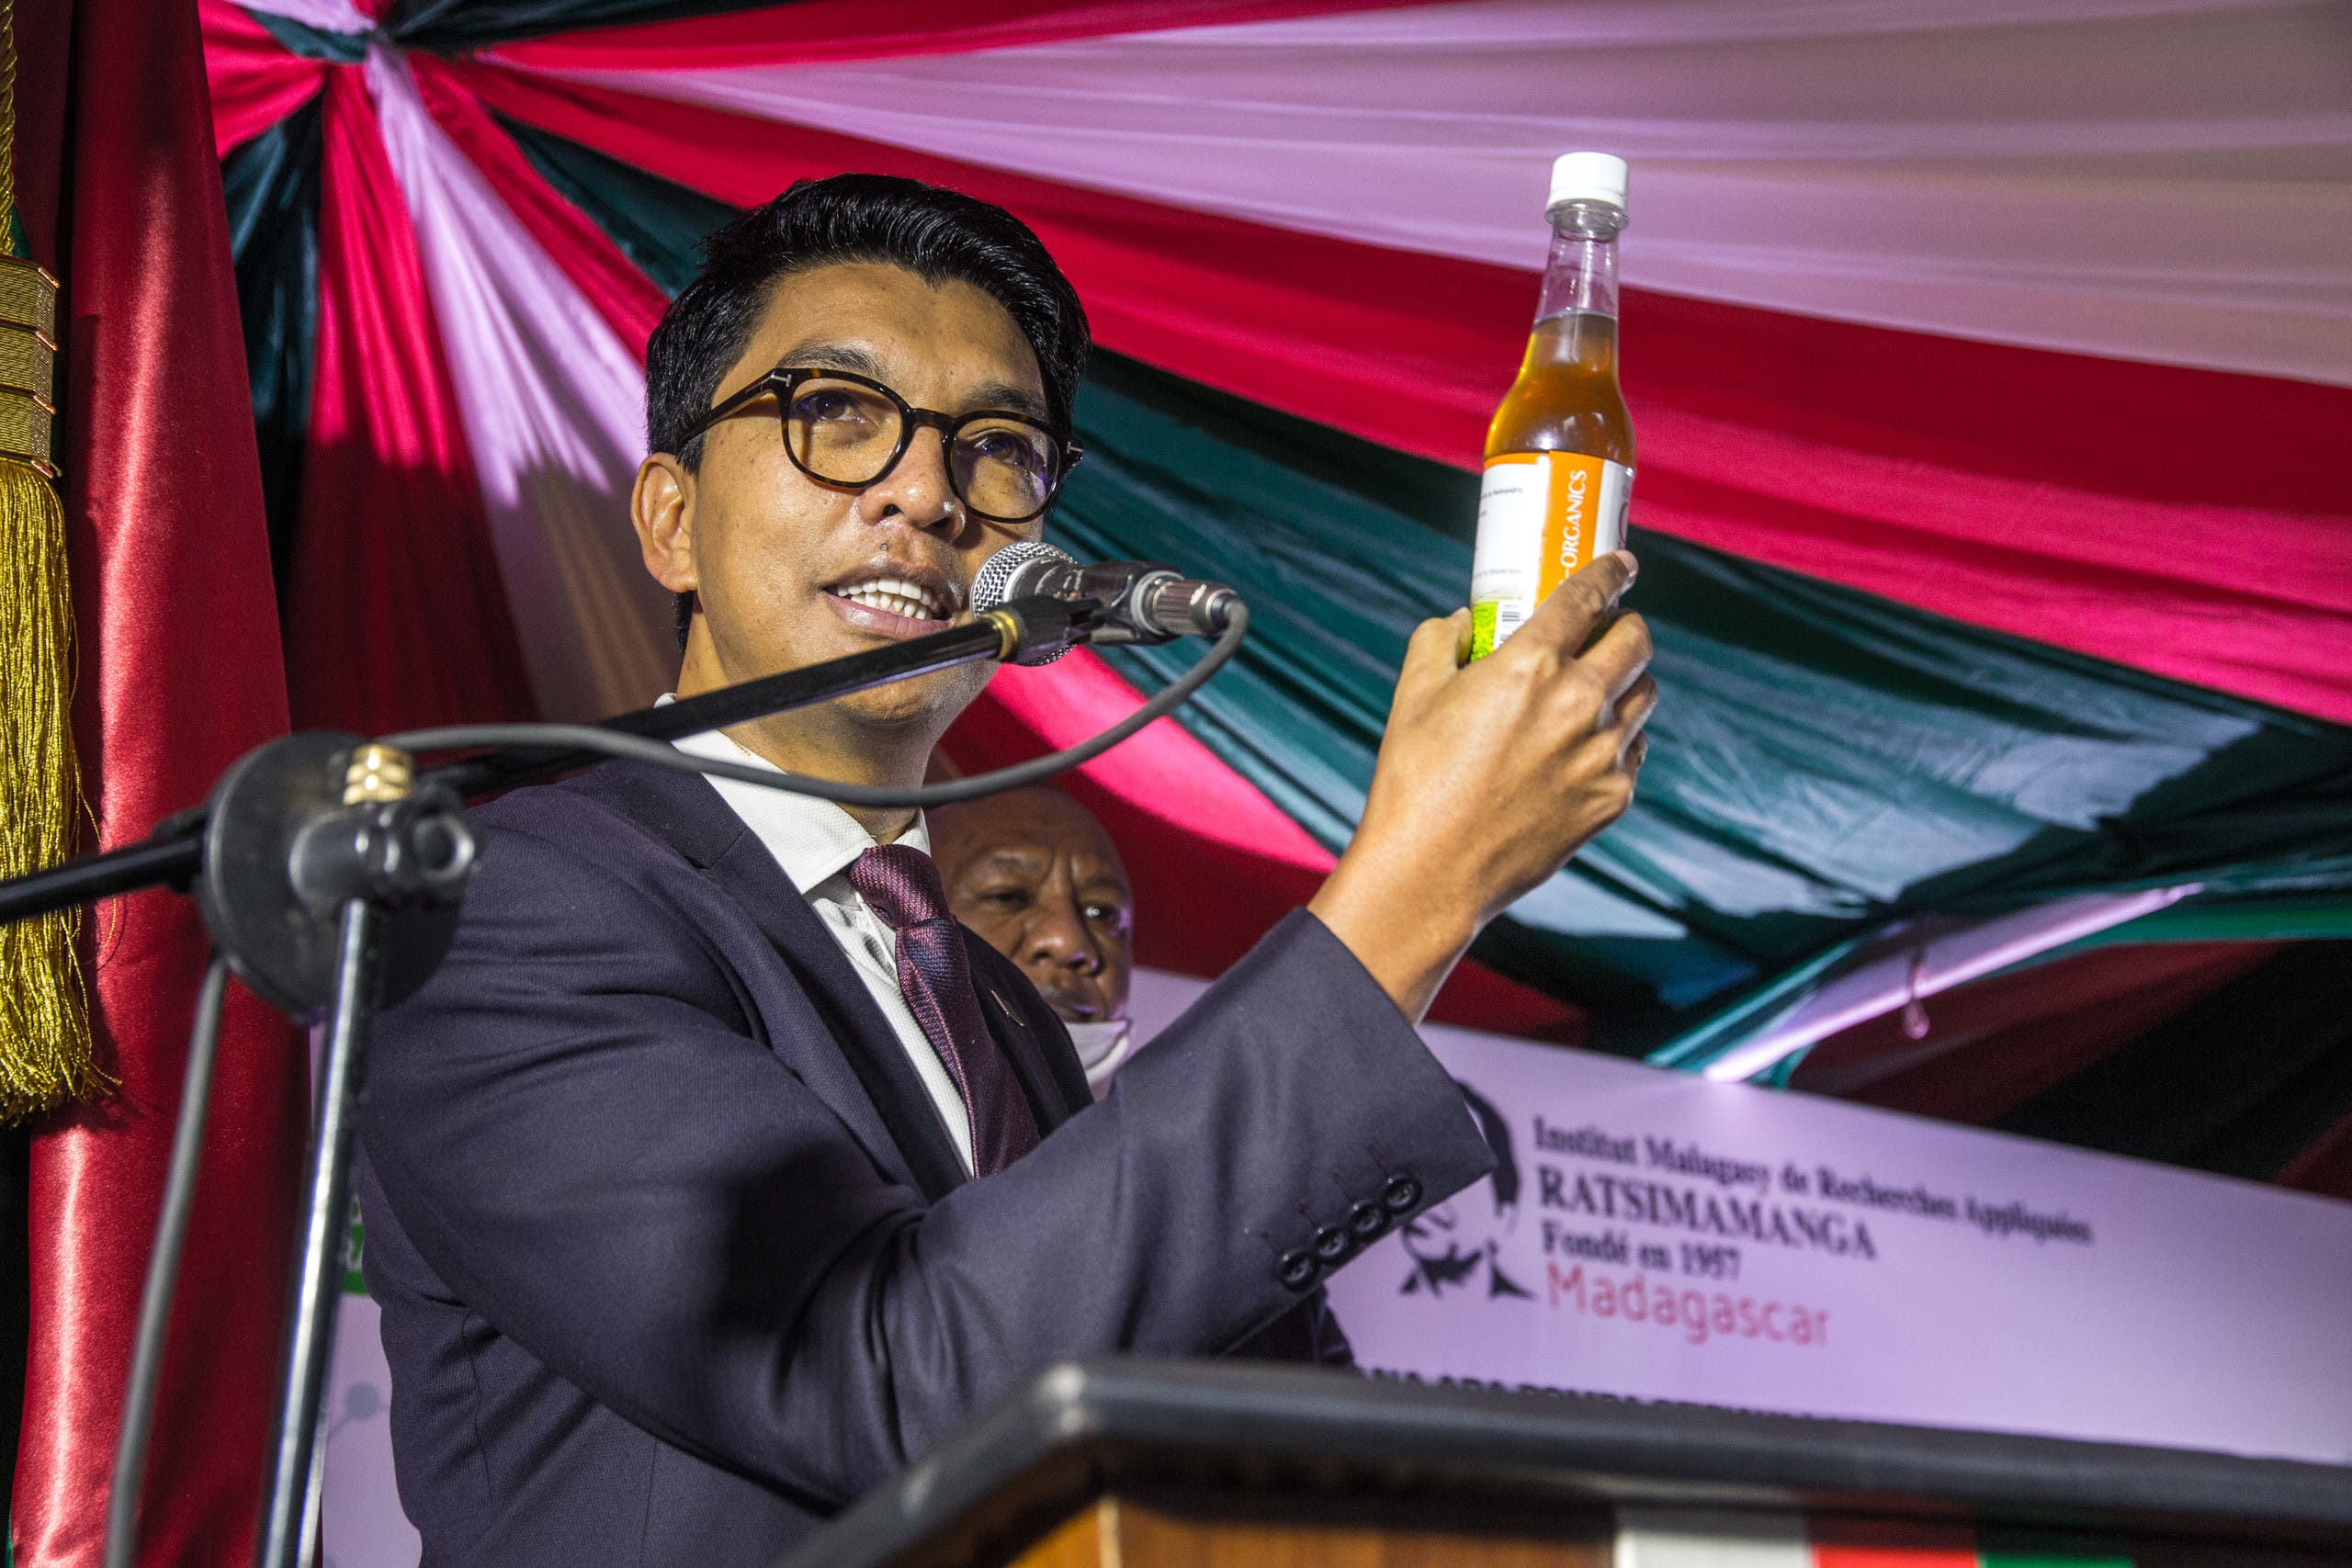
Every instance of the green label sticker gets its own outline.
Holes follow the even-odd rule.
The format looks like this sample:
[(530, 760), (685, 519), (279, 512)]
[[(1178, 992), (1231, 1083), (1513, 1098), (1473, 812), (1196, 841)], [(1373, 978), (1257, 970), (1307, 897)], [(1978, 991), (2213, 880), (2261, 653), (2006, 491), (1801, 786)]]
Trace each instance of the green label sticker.
[(1474, 630), (1470, 658), (1474, 660), (1486, 656), (1495, 649), (1498, 607), (1493, 601), (1473, 605)]

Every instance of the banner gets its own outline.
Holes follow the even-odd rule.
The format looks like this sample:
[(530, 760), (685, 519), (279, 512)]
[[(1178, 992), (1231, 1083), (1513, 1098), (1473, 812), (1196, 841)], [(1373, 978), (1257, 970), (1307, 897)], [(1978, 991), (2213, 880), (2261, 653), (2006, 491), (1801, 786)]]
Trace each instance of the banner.
[(1332, 1303), (1363, 1365), (1376, 1375), (1570, 1391), (1778, 1412), (2352, 1462), (2352, 1205), (2164, 1167), (1464, 1031), (1429, 1028), (1430, 1044), (1460, 1081), (1501, 1163), (1495, 1176), (1376, 1244), (1332, 1280)]
[[(1488, 1034), (1429, 1025), (1423, 1035), (1462, 1085), (1501, 1162), (1495, 1175), (1371, 1247), (1332, 1280), (1330, 1296), (1362, 1366), (1374, 1376), (1595, 1393), (1646, 1400), (2352, 1462), (2352, 1204)], [(413, 1564), (419, 1546), (392, 1490), (379, 1318), (353, 1269), (340, 1321), (329, 1395), (324, 1546), (336, 1568)], [(1146, 969), (1134, 974), (1130, 1006), (1139, 1038), (1156, 1035), (1205, 987), (1204, 980)]]

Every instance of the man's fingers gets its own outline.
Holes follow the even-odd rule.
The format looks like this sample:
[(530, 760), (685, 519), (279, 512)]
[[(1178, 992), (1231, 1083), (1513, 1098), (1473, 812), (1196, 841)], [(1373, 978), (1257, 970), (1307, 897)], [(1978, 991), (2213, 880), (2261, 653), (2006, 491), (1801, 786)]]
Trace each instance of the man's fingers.
[(1645, 726), (1656, 709), (1658, 698), (1657, 687), (1654, 677), (1645, 672), (1614, 704), (1616, 726), (1627, 732), (1628, 740)]
[(1634, 734), (1624, 753), (1624, 767), (1631, 773), (1638, 774), (1649, 746), (1649, 738), (1645, 732)]
[(1600, 681), (1612, 704), (1622, 698), (1645, 673), (1654, 650), (1645, 622), (1639, 615), (1628, 613), (1620, 616), (1577, 662)]
[(1472, 624), (1471, 614), (1465, 607), (1444, 618), (1435, 618), (1420, 622), (1410, 637), (1401, 666), (1396, 691), (1399, 701), (1410, 694), (1416, 698), (1456, 671), (1466, 656)]
[(1582, 647), (1595, 626), (1606, 616), (1634, 581), (1638, 565), (1629, 552), (1619, 550), (1602, 556), (1576, 571), (1542, 604), (1513, 637), (1534, 634), (1571, 651)]

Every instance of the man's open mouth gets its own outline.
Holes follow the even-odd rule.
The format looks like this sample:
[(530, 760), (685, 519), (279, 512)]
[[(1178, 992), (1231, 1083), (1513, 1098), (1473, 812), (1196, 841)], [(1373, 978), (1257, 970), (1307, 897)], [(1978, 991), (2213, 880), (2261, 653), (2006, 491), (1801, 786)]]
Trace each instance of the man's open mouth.
[(911, 619), (944, 620), (953, 613), (946, 595), (937, 590), (905, 578), (884, 576), (836, 586), (827, 591), (835, 596), (865, 607)]

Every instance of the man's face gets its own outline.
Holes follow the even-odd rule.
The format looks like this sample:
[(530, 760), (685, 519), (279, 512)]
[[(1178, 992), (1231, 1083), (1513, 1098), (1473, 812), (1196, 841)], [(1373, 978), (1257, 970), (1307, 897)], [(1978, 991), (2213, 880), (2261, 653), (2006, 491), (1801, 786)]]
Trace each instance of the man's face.
[[(1041, 522), (1004, 525), (973, 518), (950, 490), (941, 434), (923, 428), (888, 475), (857, 491), (824, 485), (803, 473), (786, 455), (773, 399), (762, 399), (708, 431), (696, 473), (657, 456), (640, 472), (638, 514), (650, 570), (670, 589), (697, 592), (702, 612), (690, 637), (681, 689), (700, 690), (794, 669), (937, 631), (969, 615), (968, 587), (980, 563), (1008, 542), (1038, 536)], [(934, 286), (895, 264), (833, 264), (778, 280), (745, 352), (720, 381), (714, 405), (775, 367), (845, 369), (884, 382), (913, 406), (956, 414), (984, 408), (1047, 415), (1035, 355), (1008, 312), (980, 289), (956, 280)], [(941, 729), (985, 685), (990, 667), (978, 663), (842, 698), (838, 706), (863, 723)], [(675, 525), (667, 537), (649, 520), (668, 496)]]
[(1057, 790), (1031, 788), (935, 812), (931, 818), (932, 841), (955, 915), (996, 949), (1018, 964), (1065, 1022), (1097, 1022), (1125, 1017), (1131, 968), (1132, 894), (1116, 848), (1093, 817)]

